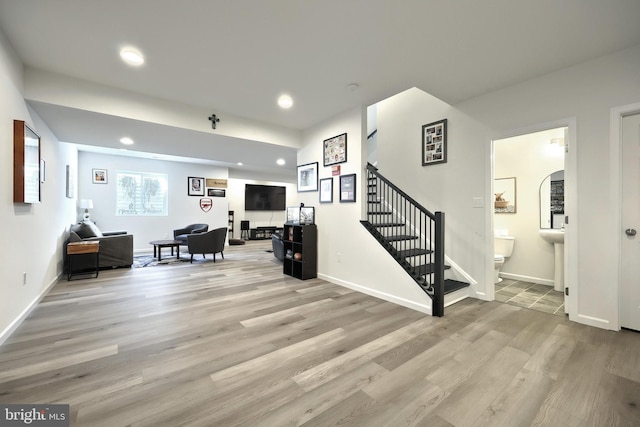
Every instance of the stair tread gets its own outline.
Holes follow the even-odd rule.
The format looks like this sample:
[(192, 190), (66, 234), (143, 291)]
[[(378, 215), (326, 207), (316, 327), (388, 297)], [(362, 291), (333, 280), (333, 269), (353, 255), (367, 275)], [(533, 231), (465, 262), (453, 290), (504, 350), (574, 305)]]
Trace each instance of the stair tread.
[(390, 215), (393, 213), (389, 211), (370, 211), (369, 210), (368, 215)]
[(459, 281), (452, 279), (445, 279), (444, 283), (445, 289), (445, 295), (470, 286), (470, 284), (466, 282)]
[(375, 227), (391, 227), (402, 226), (406, 225), (404, 223), (392, 222), (388, 222), (386, 223), (377, 223), (371, 224)]
[(384, 237), (386, 241), (391, 242), (401, 241), (406, 240), (413, 240), (418, 238), (418, 236), (406, 235), (397, 235), (395, 236), (388, 236)]
[[(430, 263), (429, 264), (425, 264), (417, 266), (414, 266), (413, 269), (416, 274), (420, 276), (433, 273), (434, 265), (435, 264)], [(451, 266), (449, 265), (444, 265), (444, 269), (447, 270), (451, 268)]]
[(398, 255), (403, 258), (418, 256), (430, 254), (433, 251), (427, 249), (416, 248), (414, 249), (398, 250)]
[[(444, 294), (446, 295), (454, 292), (458, 290), (463, 289), (470, 286), (468, 282), (463, 282), (451, 279), (445, 279), (444, 282)], [(428, 288), (428, 286), (423, 285), (419, 285), (423, 288)]]

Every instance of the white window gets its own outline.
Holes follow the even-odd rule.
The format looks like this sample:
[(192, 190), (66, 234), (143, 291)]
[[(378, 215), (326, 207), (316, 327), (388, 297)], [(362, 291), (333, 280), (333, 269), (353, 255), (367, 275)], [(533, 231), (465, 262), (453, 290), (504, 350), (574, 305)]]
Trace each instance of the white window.
[(166, 174), (140, 172), (116, 171), (117, 187), (116, 216), (168, 216), (168, 179)]

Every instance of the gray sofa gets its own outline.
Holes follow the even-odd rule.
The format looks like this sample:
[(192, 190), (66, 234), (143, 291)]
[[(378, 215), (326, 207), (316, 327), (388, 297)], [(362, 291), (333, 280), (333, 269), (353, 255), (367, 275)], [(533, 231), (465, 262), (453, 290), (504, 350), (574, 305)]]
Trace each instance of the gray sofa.
[[(130, 267), (133, 263), (133, 235), (129, 234), (125, 231), (121, 231), (101, 232), (97, 226), (91, 221), (84, 221), (84, 222), (71, 225), (69, 238), (65, 243), (64, 249), (65, 259), (65, 263), (69, 263), (66, 254), (67, 243), (71, 242), (99, 240), (99, 268), (103, 269), (107, 268), (126, 267)], [(73, 261), (73, 267), (74, 271), (95, 269), (95, 257), (91, 253), (86, 255), (76, 255)]]

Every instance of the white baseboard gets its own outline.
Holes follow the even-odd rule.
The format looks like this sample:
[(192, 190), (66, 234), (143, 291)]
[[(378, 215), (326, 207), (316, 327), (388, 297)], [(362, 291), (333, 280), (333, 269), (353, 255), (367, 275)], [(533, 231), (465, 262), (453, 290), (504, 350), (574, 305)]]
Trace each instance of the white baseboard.
[(551, 286), (552, 288), (554, 285), (554, 281), (552, 280), (540, 278), (521, 275), (509, 273), (501, 272), (498, 275), (502, 278), (533, 283)]
[(47, 285), (35, 299), (21, 312), (19, 316), (10, 323), (0, 334), (0, 346), (4, 343), (29, 315), (35, 308), (37, 305), (51, 289), (60, 279), (64, 275), (64, 270), (51, 282)]
[(575, 321), (582, 324), (608, 330), (619, 330), (614, 328), (611, 324), (609, 320), (594, 317), (585, 315), (578, 314), (573, 320), (570, 315), (570, 320)]
[(363, 293), (412, 309), (432, 316), (432, 308), (430, 300), (428, 304), (424, 304), (402, 298), (383, 292), (360, 285), (342, 280), (334, 277), (323, 274), (318, 274), (318, 277), (329, 282)]

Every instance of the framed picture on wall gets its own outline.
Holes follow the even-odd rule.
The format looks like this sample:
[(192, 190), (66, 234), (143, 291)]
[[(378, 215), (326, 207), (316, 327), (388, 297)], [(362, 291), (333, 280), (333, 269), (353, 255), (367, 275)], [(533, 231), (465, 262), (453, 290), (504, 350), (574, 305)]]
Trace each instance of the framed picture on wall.
[(428, 124), (422, 126), (421, 146), (422, 166), (424, 166), (447, 162), (447, 118), (439, 121)]
[(204, 177), (188, 177), (188, 196), (204, 196), (205, 194)]
[(340, 163), (343, 163), (347, 161), (347, 133), (342, 134), (323, 141), (323, 147), (324, 167)]
[(333, 177), (328, 178), (320, 179), (320, 183), (319, 202), (322, 203), (333, 203)]
[(313, 162), (315, 163), (311, 163), (297, 166), (297, 191), (300, 192), (318, 191), (318, 162)]
[(516, 177), (509, 177), (507, 178), (498, 178), (494, 180), (494, 194), (495, 198), (494, 203), (494, 213), (516, 213), (517, 211)]
[(349, 174), (340, 176), (340, 202), (356, 202), (356, 174)]
[(108, 178), (106, 169), (92, 169), (92, 183), (95, 184), (107, 184), (107, 180)]

